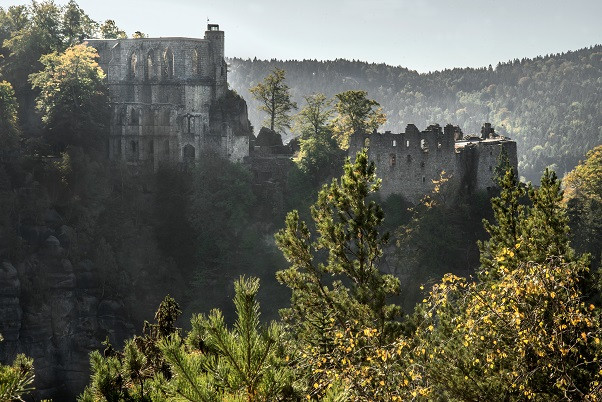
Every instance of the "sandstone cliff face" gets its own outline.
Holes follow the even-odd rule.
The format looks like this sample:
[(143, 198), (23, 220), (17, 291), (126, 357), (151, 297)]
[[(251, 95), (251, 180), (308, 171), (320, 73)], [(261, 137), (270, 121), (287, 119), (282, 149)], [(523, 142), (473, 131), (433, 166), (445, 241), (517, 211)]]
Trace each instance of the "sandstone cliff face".
[(0, 267), (0, 331), (6, 340), (0, 344), (0, 361), (5, 362), (11, 361), (17, 353), (23, 353), (34, 359), (35, 373), (35, 399), (52, 398), (56, 400), (73, 400), (89, 381), (89, 352), (100, 348), (105, 337), (118, 344), (135, 332), (123, 302), (105, 298), (99, 285), (100, 281), (89, 262), (83, 261), (74, 268), (60, 239), (67, 243), (68, 227), (62, 226), (55, 230), (47, 226), (31, 226), (22, 229), (29, 235), (27, 240), (35, 251), (27, 256), (17, 267), (5, 260)]

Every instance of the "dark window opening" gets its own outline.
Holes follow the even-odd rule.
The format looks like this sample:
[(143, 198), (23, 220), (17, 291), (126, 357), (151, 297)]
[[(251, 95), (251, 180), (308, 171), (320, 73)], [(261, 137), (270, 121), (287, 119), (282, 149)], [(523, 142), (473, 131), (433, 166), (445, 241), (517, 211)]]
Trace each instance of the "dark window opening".
[(426, 181), (425, 176), (422, 176), (422, 182), (425, 183)]
[(390, 166), (391, 168), (395, 167), (396, 163), (396, 154), (390, 154), (389, 156), (389, 160)]
[(411, 163), (412, 161), (412, 157), (411, 155), (407, 155), (406, 161), (407, 159), (407, 163)]
[(130, 144), (130, 149), (131, 155), (135, 158), (137, 158), (137, 143), (135, 141), (131, 141)]
[(135, 109), (131, 109), (130, 121), (130, 125), (134, 126), (139, 125), (140, 120), (139, 111)]

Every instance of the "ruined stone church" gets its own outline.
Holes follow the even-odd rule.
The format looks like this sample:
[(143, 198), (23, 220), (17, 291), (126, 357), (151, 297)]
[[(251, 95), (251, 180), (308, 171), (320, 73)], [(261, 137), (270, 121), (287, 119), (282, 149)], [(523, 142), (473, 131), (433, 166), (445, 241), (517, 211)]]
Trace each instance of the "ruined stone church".
[(215, 24), (209, 24), (203, 38), (163, 37), (159, 38), (107, 39), (91, 39), (86, 42), (98, 50), (100, 67), (105, 71), (110, 95), (112, 114), (108, 145), (108, 155), (111, 160), (121, 160), (131, 165), (148, 167), (156, 170), (161, 161), (184, 162), (197, 160), (203, 152), (213, 152), (233, 161), (242, 161), (249, 153), (249, 139), (252, 134), (252, 129), (248, 120), (246, 102), (227, 87), (227, 67), (224, 57), (224, 32)]

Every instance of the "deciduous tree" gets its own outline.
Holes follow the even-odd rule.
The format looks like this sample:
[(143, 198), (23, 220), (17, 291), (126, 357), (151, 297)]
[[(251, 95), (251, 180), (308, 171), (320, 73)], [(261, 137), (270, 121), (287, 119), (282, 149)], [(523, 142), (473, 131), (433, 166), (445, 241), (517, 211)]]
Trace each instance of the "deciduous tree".
[(335, 169), (341, 166), (343, 159), (343, 153), (338, 147), (336, 141), (333, 137), (332, 123), (332, 119), (334, 112), (331, 107), (331, 101), (326, 99), (323, 94), (315, 94), (305, 97), (306, 104), (296, 116), (296, 124), (295, 129), (299, 134), (300, 151), (295, 158), (295, 161), (302, 171), (310, 175), (314, 183), (317, 183), (324, 180), (333, 174)]
[(98, 149), (103, 145), (102, 138), (108, 126), (109, 111), (108, 104), (108, 91), (104, 81), (105, 74), (97, 63), (98, 54), (94, 48), (82, 44), (71, 47), (62, 53), (52, 52), (42, 57), (41, 61), (44, 66), (43, 70), (30, 76), (30, 80), (34, 87), (39, 88), (40, 93), (37, 99), (37, 107), (40, 112), (51, 141), (60, 150), (69, 145), (82, 147), (86, 149)]
[(268, 114), (268, 118), (266, 122), (269, 126), (271, 130), (281, 132), (285, 129), (290, 129), (292, 120), (291, 111), (297, 108), (297, 104), (291, 100), (290, 90), (285, 82), (285, 71), (276, 67), (263, 81), (250, 89), (250, 91), (253, 95), (261, 104), (260, 109)]
[(349, 136), (355, 133), (370, 133), (386, 122), (386, 117), (377, 101), (367, 98), (367, 92), (362, 90), (350, 90), (336, 95), (337, 100), (335, 107), (337, 114), (334, 121), (334, 130), (339, 146), (343, 149), (348, 149), (348, 144)]

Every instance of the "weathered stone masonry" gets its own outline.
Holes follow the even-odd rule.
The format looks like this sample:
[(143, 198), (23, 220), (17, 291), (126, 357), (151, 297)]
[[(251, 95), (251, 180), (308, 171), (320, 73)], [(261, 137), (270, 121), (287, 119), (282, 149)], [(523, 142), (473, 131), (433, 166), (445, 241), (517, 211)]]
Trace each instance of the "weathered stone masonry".
[(501, 154), (504, 149), (513, 168), (517, 169), (516, 143), (508, 138), (498, 136), (488, 122), (481, 129), (481, 136), (465, 136), (457, 126), (447, 125), (443, 128), (437, 124), (429, 126), (425, 131), (419, 131), (415, 125), (408, 123), (405, 133), (396, 134), (392, 132), (351, 135), (349, 153), (352, 158), (361, 148), (367, 148), (369, 158), (376, 163), (377, 174), (382, 180), (381, 195), (385, 197), (393, 193), (400, 194), (410, 202), (416, 203), (434, 188), (433, 180), (438, 180), (443, 172), (457, 191), (472, 193), (477, 190), (485, 190), (494, 185), (493, 176)]
[(123, 160), (133, 165), (148, 165), (156, 169), (160, 161), (172, 161), (179, 162), (198, 159), (201, 153), (210, 151), (234, 161), (240, 161), (248, 155), (250, 127), (246, 118), (246, 104), (238, 102), (239, 115), (233, 119), (226, 113), (219, 111), (220, 105), (228, 104), (229, 91), (227, 87), (227, 66), (224, 59), (224, 32), (220, 30), (218, 25), (209, 24), (203, 39), (174, 37), (101, 40), (88, 40), (89, 45), (95, 47), (99, 54), (99, 65), (106, 72), (113, 114), (108, 145), (109, 158), (113, 160)]

